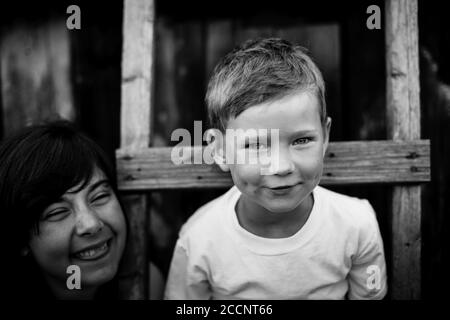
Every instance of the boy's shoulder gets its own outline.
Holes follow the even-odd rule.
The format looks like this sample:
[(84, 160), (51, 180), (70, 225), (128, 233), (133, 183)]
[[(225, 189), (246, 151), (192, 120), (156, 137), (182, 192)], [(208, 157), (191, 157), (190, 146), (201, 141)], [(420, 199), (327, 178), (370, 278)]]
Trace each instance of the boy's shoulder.
[(346, 195), (330, 190), (318, 185), (314, 191), (318, 197), (318, 201), (322, 202), (320, 207), (334, 218), (354, 227), (363, 228), (373, 227), (374, 222), (376, 222), (376, 215), (374, 210), (368, 200)]
[(240, 192), (235, 186), (222, 195), (210, 201), (195, 211), (183, 226), (180, 232), (180, 237), (186, 236), (188, 234), (195, 234), (198, 232), (216, 232), (218, 228), (220, 230), (223, 223), (223, 217), (231, 207), (232, 209), (239, 198)]
[(314, 190), (314, 193), (320, 195), (318, 196), (322, 199), (326, 199), (328, 202), (339, 205), (345, 205), (354, 206), (363, 205), (367, 203), (368, 203), (367, 199), (363, 199), (356, 197), (336, 192), (321, 186), (317, 186)]

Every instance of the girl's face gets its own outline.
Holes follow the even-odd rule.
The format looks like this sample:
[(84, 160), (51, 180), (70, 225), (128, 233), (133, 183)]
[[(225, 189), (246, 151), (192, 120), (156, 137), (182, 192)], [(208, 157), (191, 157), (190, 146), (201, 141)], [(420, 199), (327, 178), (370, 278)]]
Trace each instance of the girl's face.
[(47, 207), (42, 214), (39, 224), (39, 234), (32, 233), (29, 245), (30, 251), (51, 287), (67, 290), (66, 283), (71, 273), (67, 273), (67, 268), (72, 265), (78, 266), (81, 272), (80, 277), (81, 289), (94, 288), (112, 279), (116, 274), (120, 260), (124, 250), (126, 237), (126, 225), (123, 211), (104, 173), (96, 167), (91, 179), (84, 188), (78, 191), (76, 186), (68, 191), (56, 202)]

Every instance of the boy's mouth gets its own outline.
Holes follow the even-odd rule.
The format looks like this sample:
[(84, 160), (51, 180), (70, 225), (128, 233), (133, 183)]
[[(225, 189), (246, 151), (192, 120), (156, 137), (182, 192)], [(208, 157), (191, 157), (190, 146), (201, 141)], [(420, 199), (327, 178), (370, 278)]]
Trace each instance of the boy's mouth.
[(274, 190), (278, 190), (282, 191), (283, 190), (287, 190), (294, 187), (299, 184), (301, 183), (297, 183), (295, 184), (289, 185), (285, 185), (274, 187), (270, 187), (268, 188)]
[(281, 191), (283, 190), (287, 190), (291, 188), (293, 186), (282, 186), (278, 187), (270, 188), (273, 190)]
[(299, 186), (302, 183), (294, 183), (296, 184), (284, 185), (272, 187), (268, 187), (272, 194), (277, 195), (286, 195), (291, 193), (291, 191), (293, 191), (295, 187)]

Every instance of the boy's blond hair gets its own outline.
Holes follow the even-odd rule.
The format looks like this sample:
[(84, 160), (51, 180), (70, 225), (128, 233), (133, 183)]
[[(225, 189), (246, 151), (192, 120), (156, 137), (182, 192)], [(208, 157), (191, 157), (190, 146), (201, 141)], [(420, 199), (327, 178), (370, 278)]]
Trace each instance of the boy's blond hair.
[(324, 82), (321, 72), (309, 56), (304, 48), (293, 44), (285, 40), (274, 38), (249, 40), (225, 56), (215, 68), (209, 82), (206, 97), (206, 102), (211, 126), (224, 132), (229, 118), (235, 118), (249, 107), (279, 99), (295, 92), (310, 91), (316, 95), (320, 104), (320, 119), (324, 127), (327, 117), (325, 98), (325, 89)]

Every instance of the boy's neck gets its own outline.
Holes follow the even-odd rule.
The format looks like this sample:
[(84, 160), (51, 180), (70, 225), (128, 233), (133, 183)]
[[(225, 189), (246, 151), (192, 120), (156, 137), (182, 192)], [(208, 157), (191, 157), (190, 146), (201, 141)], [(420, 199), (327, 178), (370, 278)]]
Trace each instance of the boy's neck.
[(313, 207), (314, 201), (312, 192), (303, 202), (291, 212), (275, 213), (269, 211), (265, 208), (250, 200), (242, 194), (237, 203), (235, 209), (239, 223), (246, 230), (258, 236), (266, 238), (286, 238), (291, 236), (298, 232), (304, 225), (308, 219)]

